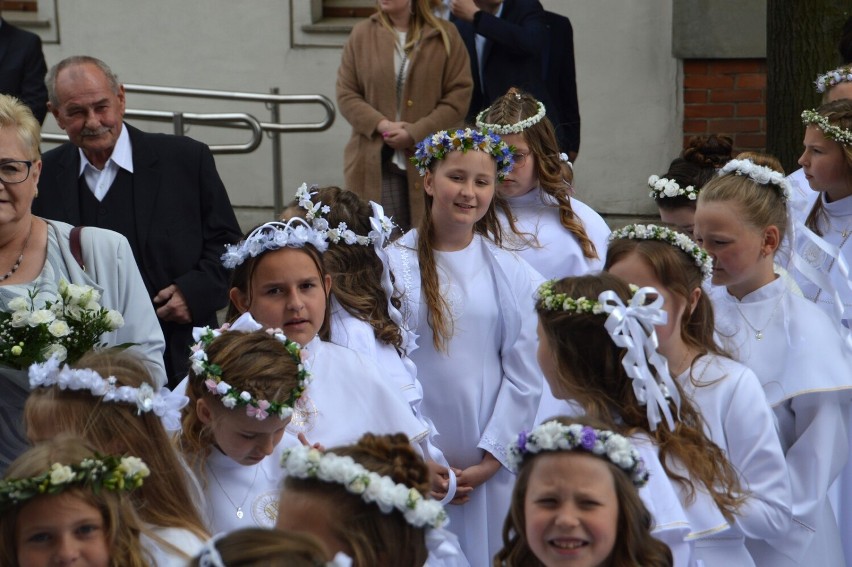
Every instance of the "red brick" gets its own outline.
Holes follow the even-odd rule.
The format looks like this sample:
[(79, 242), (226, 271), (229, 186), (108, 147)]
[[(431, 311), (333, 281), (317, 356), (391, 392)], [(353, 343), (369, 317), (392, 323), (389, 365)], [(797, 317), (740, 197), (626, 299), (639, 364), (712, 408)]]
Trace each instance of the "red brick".
[(708, 66), (707, 60), (697, 59), (692, 60), (684, 60), (683, 65), (683, 70), (685, 75), (698, 74), (706, 74)]
[(736, 117), (764, 117), (766, 114), (766, 104), (761, 102), (762, 103), (741, 103), (737, 105), (736, 112)]
[(728, 104), (691, 104), (684, 107), (685, 118), (722, 118), (734, 116), (734, 105)]
[(736, 77), (736, 87), (743, 89), (751, 89), (755, 88), (762, 89), (766, 87), (766, 74), (743, 74)]
[(743, 132), (750, 133), (760, 132), (760, 120), (756, 119), (727, 119), (725, 120), (716, 120), (710, 121), (709, 127), (713, 132), (728, 133), (739, 133)]
[(758, 73), (765, 72), (765, 60), (755, 59), (736, 59), (732, 60), (716, 60), (712, 61), (709, 67), (708, 74), (729, 74)]
[(714, 89), (710, 91), (709, 102), (755, 102), (763, 100), (763, 91), (755, 89)]
[(707, 120), (685, 120), (683, 124), (683, 131), (686, 133), (703, 133), (707, 131)]
[(734, 80), (732, 76), (724, 76), (686, 75), (684, 78), (684, 88), (695, 88), (699, 89), (706, 88), (732, 88), (734, 85)]
[(684, 90), (683, 100), (685, 104), (703, 103), (707, 102), (707, 90)]
[(739, 134), (735, 136), (734, 146), (739, 149), (758, 149), (762, 151), (765, 150), (766, 144), (766, 137), (765, 133), (756, 133), (754, 134)]

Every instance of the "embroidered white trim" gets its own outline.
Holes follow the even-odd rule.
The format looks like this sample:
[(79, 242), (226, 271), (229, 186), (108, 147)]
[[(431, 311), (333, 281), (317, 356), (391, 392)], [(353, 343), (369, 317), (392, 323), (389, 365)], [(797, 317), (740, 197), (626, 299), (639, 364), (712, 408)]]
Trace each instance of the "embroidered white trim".
[(815, 109), (803, 111), (801, 115), (803, 124), (816, 126), (823, 132), (826, 138), (835, 141), (844, 146), (852, 145), (852, 131), (840, 127), (829, 123), (828, 118), (820, 114)]
[(484, 122), (484, 116), (492, 109), (489, 107), (479, 113), (476, 118), (476, 127), (483, 130), (490, 130), (495, 133), (500, 135), (513, 134), (517, 134), (541, 121), (547, 113), (545, 107), (541, 102), (537, 101), (537, 114), (513, 124), (507, 125), (488, 123)]
[(776, 186), (780, 192), (780, 195), (785, 202), (789, 201), (792, 195), (792, 190), (784, 175), (768, 167), (759, 165), (748, 159), (733, 159), (723, 166), (719, 171), (718, 175), (723, 176), (727, 174), (733, 174), (748, 177), (758, 184)]
[(635, 486), (642, 487), (647, 483), (649, 475), (642, 458), (629, 440), (620, 434), (607, 430), (601, 430), (575, 423), (566, 425), (552, 419), (536, 427), (529, 433), (521, 432), (513, 445), (509, 448), (509, 463), (512, 470), (516, 473), (526, 454), (537, 454), (544, 451), (585, 451), (608, 460), (628, 474)]
[(824, 74), (818, 75), (815, 84), (817, 92), (822, 93), (842, 82), (852, 82), (852, 66), (843, 66), (828, 72)]
[(700, 269), (705, 280), (712, 276), (713, 266), (712, 257), (685, 234), (660, 226), (652, 224), (645, 225), (641, 224), (631, 224), (611, 232), (608, 239), (610, 242), (617, 239), (648, 240), (654, 240), (664, 242), (680, 249), (693, 258), (695, 263)]
[(283, 450), (281, 464), (289, 476), (302, 479), (311, 478), (344, 486), (348, 492), (360, 496), (364, 502), (377, 505), (384, 514), (388, 514), (395, 510), (400, 511), (410, 525), (420, 528), (426, 527), (439, 528), (446, 524), (447, 516), (442, 505), (436, 500), (427, 499), (417, 490), (400, 483), (396, 483), (389, 477), (370, 471), (349, 457), (327, 452), (323, 453), (314, 448), (303, 446)]
[(90, 369), (73, 369), (66, 365), (60, 369), (60, 360), (54, 355), (46, 362), (32, 364), (29, 369), (29, 382), (31, 390), (39, 387), (46, 388), (56, 385), (62, 390), (87, 391), (96, 397), (101, 397), (104, 402), (135, 404), (137, 408), (137, 415), (153, 411), (162, 421), (165, 428), (170, 431), (180, 430), (181, 410), (189, 401), (188, 397), (172, 392), (165, 386), (156, 391), (146, 382), (139, 387), (123, 386), (116, 387), (117, 379), (113, 376), (104, 378), (98, 373)]
[(681, 196), (685, 196), (690, 200), (696, 200), (698, 196), (698, 192), (692, 184), (682, 189), (675, 180), (657, 176), (658, 175), (651, 175), (648, 180), (648, 185), (650, 188), (649, 196), (654, 199), (661, 198), (671, 198)]
[(295, 217), (286, 222), (274, 221), (265, 223), (252, 231), (246, 239), (235, 245), (226, 245), (226, 252), (220, 257), (225, 268), (232, 269), (241, 264), (249, 257), (255, 257), (269, 250), (277, 250), (285, 247), (296, 248), (301, 248), (310, 243), (321, 252), (325, 251), (328, 245), (326, 233), (317, 230), (300, 217)]

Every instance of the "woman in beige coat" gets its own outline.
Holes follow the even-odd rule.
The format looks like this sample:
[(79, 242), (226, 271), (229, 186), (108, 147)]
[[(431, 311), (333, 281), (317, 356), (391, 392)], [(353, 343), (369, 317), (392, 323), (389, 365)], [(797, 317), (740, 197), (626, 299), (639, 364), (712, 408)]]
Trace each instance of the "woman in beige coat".
[(365, 198), (382, 203), (386, 212), (405, 230), (419, 222), (424, 208), (422, 184), (416, 170), (408, 161), (416, 143), (435, 131), (461, 126), (470, 101), (473, 85), (467, 51), (454, 25), (434, 17), (428, 0), (378, 0), (378, 12), (355, 26), (344, 49), (337, 79), (337, 101), (341, 113), (352, 126), (352, 135), (345, 149), (344, 158), (346, 187)]

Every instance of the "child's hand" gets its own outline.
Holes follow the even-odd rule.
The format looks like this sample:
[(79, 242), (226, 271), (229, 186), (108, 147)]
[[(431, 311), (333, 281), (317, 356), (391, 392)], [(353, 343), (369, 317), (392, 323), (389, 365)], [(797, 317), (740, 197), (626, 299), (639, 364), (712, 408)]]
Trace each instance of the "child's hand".
[(431, 486), (430, 495), (437, 500), (441, 500), (446, 496), (449, 485), (449, 473), (447, 468), (433, 461), (427, 461), (426, 463), (429, 470)]
[(489, 453), (486, 452), (481, 462), (456, 473), (458, 486), (456, 496), (452, 502), (453, 503), (463, 504), (469, 500), (469, 496), (472, 491), (492, 477), (500, 469), (501, 465), (499, 461)]
[(457, 485), (454, 497), (450, 502), (450, 504), (458, 505), (462, 505), (466, 503), (470, 500), (470, 495), (473, 490), (473, 487), (467, 486), (462, 486), (459, 480), (459, 476), (463, 473), (462, 469), (452, 468), (453, 471), (457, 478)]
[(305, 436), (303, 432), (300, 432), (297, 437), (301, 444), (305, 446), (311, 447), (325, 453), (325, 448), (321, 444), (317, 442), (312, 445)]

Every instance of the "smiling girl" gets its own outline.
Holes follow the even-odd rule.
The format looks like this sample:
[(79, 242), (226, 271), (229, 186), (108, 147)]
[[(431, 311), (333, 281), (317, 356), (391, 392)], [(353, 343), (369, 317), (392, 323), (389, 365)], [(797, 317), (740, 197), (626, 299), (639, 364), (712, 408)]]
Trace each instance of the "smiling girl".
[(449, 506), (450, 529), (457, 534), (471, 565), (487, 565), (500, 546), (499, 528), (509, 502), (512, 476), (507, 467), (505, 440), (519, 430), (532, 426), (542, 387), (541, 373), (530, 353), (535, 349), (535, 321), (532, 311), (531, 267), (517, 256), (500, 248), (501, 229), (495, 210), (495, 184), (512, 169), (511, 149), (496, 135), (469, 129), (437, 132), (420, 143), (414, 159), (424, 179), (426, 207), (420, 228), (407, 233), (388, 250), (408, 329), (419, 335), (418, 349), (409, 354), (417, 366), (424, 390), (423, 413), (433, 420), (440, 435), (436, 441), (458, 478), (456, 506)]
[(805, 558), (808, 564), (835, 565), (843, 564), (840, 536), (826, 493), (848, 458), (848, 424), (852, 386), (847, 369), (852, 368), (852, 355), (842, 342), (836, 325), (810, 301), (790, 292), (783, 281), (773, 270), (774, 257), (788, 227), (786, 202), (791, 191), (781, 172), (768, 166), (773, 160), (755, 157), (755, 161), (735, 159), (722, 168), (719, 177), (706, 185), (699, 196), (695, 220), (697, 240), (714, 259), (712, 299), (717, 320), (716, 329), (735, 359), (749, 366), (761, 381), (766, 397), (775, 412), (792, 486), (793, 528), (783, 537), (747, 543), (757, 565), (797, 565)]

